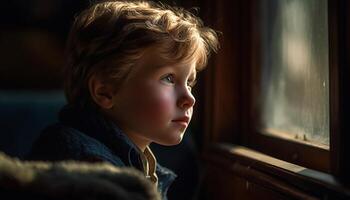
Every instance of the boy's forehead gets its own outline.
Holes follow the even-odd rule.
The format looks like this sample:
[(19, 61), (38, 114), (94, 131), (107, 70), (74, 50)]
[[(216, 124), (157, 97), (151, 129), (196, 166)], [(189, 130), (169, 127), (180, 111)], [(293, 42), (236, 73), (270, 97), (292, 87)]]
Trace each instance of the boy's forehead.
[(187, 71), (190, 75), (191, 76), (195, 78), (197, 73), (196, 68), (196, 62), (194, 61), (180, 61), (182, 62), (166, 61), (167, 60), (163, 61), (157, 62), (156, 61), (152, 64), (153, 63), (148, 63), (151, 64), (147, 67), (150, 67), (155, 70), (160, 70), (164, 68), (168, 69), (172, 69), (182, 71), (186, 71), (187, 74)]
[(167, 67), (174, 68), (182, 69), (185, 68), (190, 68), (193, 70), (189, 73), (196, 75), (196, 63), (197, 65), (196, 59), (186, 60), (175, 61), (170, 58), (165, 58), (165, 56), (161, 54), (157, 48), (151, 48), (145, 50), (139, 61), (140, 67), (144, 68), (159, 69)]

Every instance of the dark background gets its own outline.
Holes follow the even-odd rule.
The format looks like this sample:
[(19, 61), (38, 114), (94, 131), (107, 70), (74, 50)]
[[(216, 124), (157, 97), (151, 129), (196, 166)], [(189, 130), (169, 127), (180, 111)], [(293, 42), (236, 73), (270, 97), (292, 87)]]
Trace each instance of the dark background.
[[(29, 150), (32, 143), (44, 127), (56, 121), (59, 109), (66, 103), (62, 89), (63, 81), (62, 67), (64, 62), (64, 52), (67, 36), (75, 14), (88, 6), (93, 1), (81, 0), (18, 0), (14, 1), (6, 0), (1, 3), (0, 22), (0, 140), (0, 150), (11, 156), (22, 158)], [(199, 173), (200, 169), (197, 155), (199, 121), (195, 116), (193, 122), (181, 144), (173, 147), (163, 147), (159, 145), (153, 145), (152, 147), (160, 163), (176, 172), (178, 177), (169, 191), (169, 199), (195, 199), (200, 177)], [(197, 6), (195, 1), (161, 1), (172, 5), (176, 5), (190, 8)]]

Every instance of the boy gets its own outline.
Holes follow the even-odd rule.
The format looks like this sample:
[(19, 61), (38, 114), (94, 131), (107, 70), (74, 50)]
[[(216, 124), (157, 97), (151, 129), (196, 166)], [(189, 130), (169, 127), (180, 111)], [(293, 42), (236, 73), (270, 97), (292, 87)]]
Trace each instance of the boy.
[(142, 1), (105, 1), (96, 4), (84, 11), (76, 18), (71, 30), (67, 50), (67, 63), (65, 81), (65, 91), (68, 103), (60, 112), (58, 123), (45, 129), (34, 145), (29, 158), (39, 160), (62, 160), (69, 159), (89, 161), (107, 161), (117, 166), (127, 166), (134, 167), (142, 171), (148, 179), (157, 186), (165, 200), (168, 187), (175, 178), (174, 173), (158, 164), (148, 145), (152, 142), (164, 145), (175, 145), (181, 142), (184, 133), (191, 119), (195, 99), (191, 93), (191, 89), (195, 83), (196, 73), (204, 67), (211, 51), (216, 51), (218, 47), (217, 34), (211, 29), (203, 26), (199, 19), (183, 9), (170, 7)]

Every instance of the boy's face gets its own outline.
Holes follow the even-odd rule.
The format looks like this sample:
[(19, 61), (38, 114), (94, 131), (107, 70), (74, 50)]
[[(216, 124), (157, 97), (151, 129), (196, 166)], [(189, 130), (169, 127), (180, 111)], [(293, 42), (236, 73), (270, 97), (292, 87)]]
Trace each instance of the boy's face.
[(161, 59), (156, 49), (148, 49), (143, 55), (126, 81), (113, 97), (113, 107), (109, 113), (112, 118), (123, 131), (139, 146), (143, 147), (151, 142), (155, 142), (164, 145), (174, 145), (180, 143), (184, 133), (191, 119), (195, 100), (191, 92), (191, 84), (193, 84), (196, 78), (195, 61), (186, 62), (169, 65)]

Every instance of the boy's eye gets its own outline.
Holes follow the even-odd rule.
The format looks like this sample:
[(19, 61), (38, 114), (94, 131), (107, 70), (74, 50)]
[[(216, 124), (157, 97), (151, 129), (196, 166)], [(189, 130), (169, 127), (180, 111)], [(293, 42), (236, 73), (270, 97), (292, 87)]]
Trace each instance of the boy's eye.
[(169, 74), (167, 75), (160, 80), (162, 80), (168, 83), (174, 84), (175, 83), (174, 79), (174, 75), (173, 74)]

